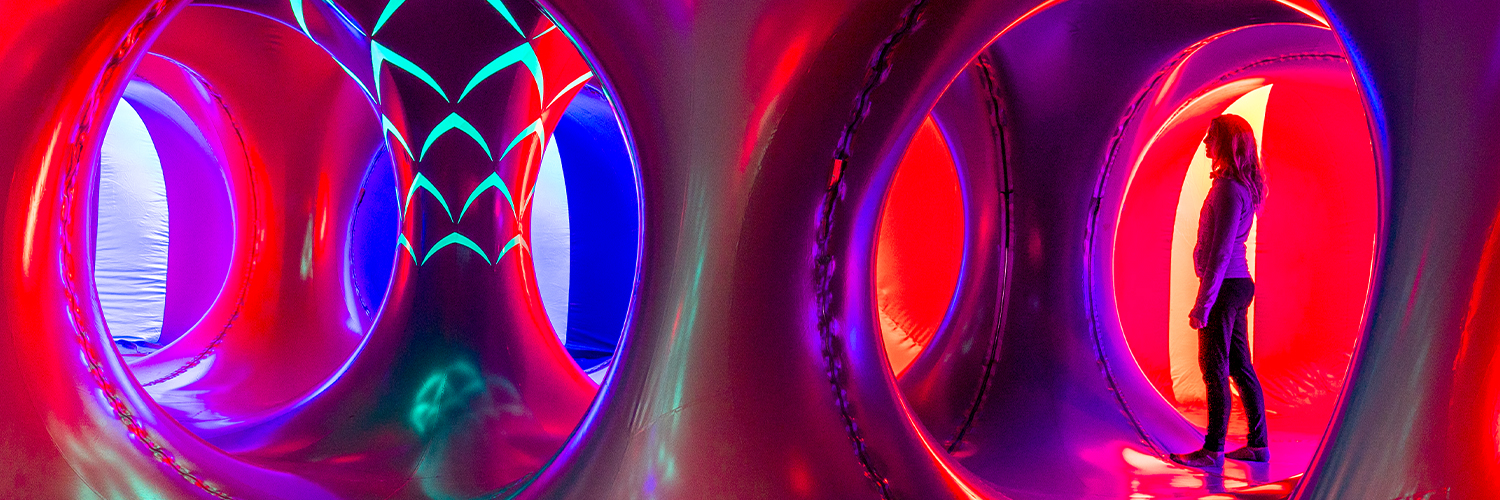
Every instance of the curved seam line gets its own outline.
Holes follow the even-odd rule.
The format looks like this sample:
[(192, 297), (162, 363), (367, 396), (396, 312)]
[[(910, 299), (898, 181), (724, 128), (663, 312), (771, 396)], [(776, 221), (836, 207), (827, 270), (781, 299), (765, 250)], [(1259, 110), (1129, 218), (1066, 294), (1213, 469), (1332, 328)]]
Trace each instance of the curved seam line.
[[(360, 192), (354, 208), (351, 214), (351, 220), (349, 232), (349, 241), (356, 241), (357, 225), (352, 221), (358, 219), (358, 215), (367, 191), (368, 175), (361, 183)], [(364, 296), (360, 291), (358, 280), (351, 279), (350, 284), (357, 300), (366, 314), (370, 314), (370, 309)], [(354, 249), (352, 244), (349, 244), (345, 253), (345, 263), (350, 266), (350, 275), (354, 275)]]
[(951, 453), (955, 451), (975, 422), (988, 393), (989, 383), (996, 367), (1004, 330), (1004, 312), (1008, 309), (1012, 234), (1011, 222), (1010, 197), (1013, 192), (1010, 180), (1004, 133), (1002, 122), (1000, 97), (994, 80), (993, 69), (984, 52), (975, 58), (989, 99), (988, 110), (993, 123), (992, 137), (995, 142), (1001, 177), (1002, 212), (1001, 221), (1005, 251), (998, 285), (1000, 294), (993, 316), (993, 328), (990, 345), (978, 390), (966, 418), (945, 448)]
[[(102, 370), (104, 366), (89, 341), (78, 292), (74, 285), (77, 273), (71, 237), (62, 239), (63, 264), (65, 275), (63, 286), (70, 315), (75, 327), (75, 336), (93, 380), (107, 400), (116, 420), (126, 427), (127, 432), (150, 450), (154, 459), (173, 468), (182, 478), (208, 493), (223, 500), (231, 500), (230, 496), (204, 480), (177, 460), (172, 452), (156, 441), (134, 415), (127, 400), (120, 395), (117, 387), (105, 380)], [(83, 139), (91, 132), (98, 107), (108, 89), (102, 82), (110, 81), (125, 58), (144, 37), (147, 28), (166, 11), (166, 0), (158, 0), (147, 9), (121, 42), (101, 72), (101, 77), (92, 95), (83, 107), (84, 114), (73, 134), (73, 155), (64, 179), (61, 201), (61, 218), (64, 234), (73, 234), (73, 204), (76, 197), (78, 170), (83, 160), (85, 147), (90, 142)]]
[(844, 192), (843, 177), (855, 132), (868, 114), (872, 103), (874, 90), (888, 77), (893, 52), (897, 45), (911, 32), (917, 28), (926, 0), (914, 0), (903, 10), (895, 30), (877, 48), (867, 68), (864, 86), (856, 97), (853, 110), (834, 151), (832, 177), (825, 193), (818, 227), (813, 281), (815, 286), (818, 315), (817, 325), (829, 383), (847, 435), (855, 449), (856, 458), (884, 500), (893, 498), (889, 482), (875, 467), (871, 461), (867, 447), (851, 412), (847, 392), (841, 384), (843, 374), (842, 361), (834, 352), (837, 339), (833, 331), (832, 288), (834, 258), (829, 248), (835, 212)]

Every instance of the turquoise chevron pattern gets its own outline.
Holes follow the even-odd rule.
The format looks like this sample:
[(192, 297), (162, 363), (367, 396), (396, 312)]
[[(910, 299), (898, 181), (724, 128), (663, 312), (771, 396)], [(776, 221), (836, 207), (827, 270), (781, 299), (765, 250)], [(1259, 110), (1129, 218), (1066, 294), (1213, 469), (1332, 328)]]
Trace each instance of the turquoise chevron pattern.
[(495, 173), (491, 173), (480, 185), (475, 188), (466, 201), (461, 210), (458, 220), (460, 223), (464, 215), (476, 199), (488, 188), (495, 188), (503, 195), (511, 209), (511, 212), (514, 217), (519, 218), (519, 211), (515, 203), (512, 193), (502, 179)]
[[(405, 4), (405, 0), (390, 0), (383, 11), (371, 33), (372, 35), (378, 32), (398, 9)], [(524, 31), (519, 27), (510, 11), (501, 0), (488, 0), (489, 4), (495, 8), (508, 22), (513, 29), (524, 37)], [(294, 6), (294, 10), (300, 10), (300, 0), (292, 0)]]
[(529, 69), (535, 82), (539, 96), (545, 96), (543, 74), (539, 61), (532, 46), (528, 42), (503, 54), (482, 68), (469, 82), (460, 96), (460, 101), (464, 98), (478, 85), (501, 70), (516, 64), (520, 63)]
[[(519, 208), (510, 189), (497, 173), (492, 173), (479, 184), (467, 197), (456, 219), (448, 202), (439, 189), (420, 172), (414, 178), (407, 192), (400, 210), (403, 222), (408, 216), (413, 200), (419, 190), (427, 192), (443, 209), (451, 222), (459, 223), (477, 199), (488, 189), (496, 189), (505, 200), (514, 218), (519, 218)], [(424, 264), (436, 252), (444, 247), (456, 244), (473, 251), (492, 264), (504, 256), (515, 246), (527, 246), (520, 233), (513, 237), (492, 260), (475, 241), (457, 232), (452, 232), (433, 245), (420, 260), (416, 251), (405, 234), (399, 235), (397, 244), (406, 250), (413, 260), (419, 264)]]
[(417, 173), (412, 182), (402, 206), (401, 212), (403, 220), (409, 215), (412, 199), (418, 189), (422, 189), (428, 191), (441, 205), (448, 214), (450, 221), (454, 221), (450, 207), (439, 190), (421, 173)]
[[(526, 40), (487, 63), (467, 81), (455, 100), (434, 76), (420, 65), (375, 39), (391, 19), (399, 13), (409, 0), (387, 0), (374, 26), (367, 30), (359, 26), (331, 0), (319, 0), (325, 3), (348, 25), (365, 36), (369, 43), (370, 59), (369, 74), (353, 69), (338, 61), (346, 73), (355, 80), (378, 107), (382, 99), (381, 70), (387, 68), (413, 76), (444, 101), (457, 105), (493, 76), (511, 67), (527, 70), (536, 88), (538, 100), (544, 104), (537, 111), (538, 116), (592, 78), (593, 72), (585, 72), (552, 96), (546, 96), (545, 73), (533, 42), (558, 29), (555, 25), (529, 38), (503, 0), (466, 0), (485, 2), (503, 17), (507, 25)], [(545, 147), (548, 132), (543, 119), (539, 117), (515, 135), (497, 157), (482, 131), (456, 109), (448, 114), (421, 139), (420, 149), (415, 148), (413, 131), (396, 124), (385, 113), (380, 114), (381, 126), (392, 149), (404, 152), (407, 160), (423, 162), (438, 139), (454, 131), (469, 139), (484, 151), (489, 160), (496, 162), (503, 160), (528, 138), (534, 138)], [(419, 172), (414, 175), (402, 201), (400, 212), (402, 227), (406, 227), (414, 199), (419, 191), (423, 191), (441, 206), (450, 223), (460, 224), (479, 197), (491, 188), (497, 190), (515, 221), (521, 218), (523, 206), (518, 206), (515, 192), (498, 173), (492, 172), (466, 196), (456, 216), (447, 198), (427, 176)], [(492, 257), (471, 237), (454, 230), (420, 253), (406, 234), (399, 235), (397, 243), (419, 265), (425, 264), (434, 254), (447, 247), (465, 248), (477, 254), (490, 264), (496, 263), (515, 248), (528, 246), (523, 235), (518, 232)], [(292, 13), (298, 26), (305, 35), (313, 37), (308, 22), (308, 0), (289, 0)], [(360, 74), (369, 75), (373, 88), (367, 86)], [(524, 205), (532, 198), (528, 192), (520, 204)]]
[(428, 150), (438, 137), (449, 131), (458, 130), (466, 134), (482, 147), (489, 158), (493, 161), (494, 157), (488, 145), (478, 130), (469, 122), (455, 112), (450, 114), (431, 131), (422, 149), (421, 154), (418, 158), (419, 161), (424, 159)]
[(381, 118), (383, 131), (389, 137), (394, 137), (406, 153), (408, 158), (415, 158), (407, 141), (398, 128), (390, 121), (388, 117), (382, 114)]
[(405, 197), (401, 212), (403, 219), (407, 217), (413, 199), (419, 189), (426, 191), (443, 207), (451, 222), (461, 222), (463, 216), (477, 199), (485, 190), (493, 188), (498, 190), (506, 201), (513, 215), (518, 215), (519, 211), (511, 191), (497, 173), (492, 173), (477, 186), (468, 196), (459, 216), (455, 219), (450, 206), (440, 191), (421, 173), (417, 173)]
[(375, 95), (380, 97), (380, 80), (378, 76), (384, 62), (390, 62), (393, 66), (411, 74), (432, 88), (446, 101), (452, 101), (429, 73), (416, 64), (372, 40), (371, 45), (372, 66), (375, 76)]
[(460, 233), (452, 232), (433, 245), (419, 261), (416, 255), (416, 251), (404, 234), (398, 236), (398, 246), (404, 248), (413, 260), (420, 265), (424, 263), (429, 259), (439, 250), (450, 245), (457, 244), (470, 250), (484, 258), (486, 262), (492, 264), (497, 262), (513, 249), (518, 246), (526, 247), (524, 239), (519, 235), (514, 236), (501, 250), (493, 260), (473, 241)]

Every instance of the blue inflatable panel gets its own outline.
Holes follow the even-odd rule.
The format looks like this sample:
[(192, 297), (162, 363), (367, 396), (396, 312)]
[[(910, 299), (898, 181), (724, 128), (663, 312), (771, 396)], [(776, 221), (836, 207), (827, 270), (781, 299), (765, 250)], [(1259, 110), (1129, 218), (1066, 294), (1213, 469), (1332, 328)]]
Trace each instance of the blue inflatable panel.
[(348, 255), (351, 280), (357, 303), (364, 309), (366, 315), (376, 314), (383, 303), (394, 267), (396, 253), (399, 221), (398, 192), (394, 167), (388, 150), (382, 148), (371, 161), (353, 217), (350, 246)]
[(590, 371), (601, 367), (613, 356), (624, 326), (633, 288), (639, 248), (639, 209), (634, 171), (618, 121), (602, 91), (592, 84), (581, 91), (566, 111), (555, 132), (562, 157), (571, 227), (571, 254), (568, 327), (565, 346), (582, 368)]

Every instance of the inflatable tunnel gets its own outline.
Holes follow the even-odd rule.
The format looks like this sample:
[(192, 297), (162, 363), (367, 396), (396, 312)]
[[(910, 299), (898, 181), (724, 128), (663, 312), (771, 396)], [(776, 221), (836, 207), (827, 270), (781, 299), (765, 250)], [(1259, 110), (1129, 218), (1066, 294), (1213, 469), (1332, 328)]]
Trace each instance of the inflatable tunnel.
[[(1401, 0), (1376, 9), (1355, 0), (1006, 0), (629, 2), (613, 0), (64, 0), (0, 4), (0, 113), (0, 381), (0, 498), (192, 499), (799, 498), (815, 499), (1486, 498), (1500, 469), (1500, 288), (1496, 287), (1500, 204), (1500, 4)], [(1269, 192), (1246, 241), (1256, 295), (1247, 318), (1250, 353), (1264, 387), (1272, 460), (1190, 469), (1167, 458), (1201, 446), (1208, 418), (1196, 334), (1185, 319), (1198, 285), (1191, 256), (1211, 169), (1203, 144), (1209, 121), (1226, 112), (1245, 117), (1253, 129)], [(1230, 415), (1230, 447), (1246, 440), (1246, 416)]]

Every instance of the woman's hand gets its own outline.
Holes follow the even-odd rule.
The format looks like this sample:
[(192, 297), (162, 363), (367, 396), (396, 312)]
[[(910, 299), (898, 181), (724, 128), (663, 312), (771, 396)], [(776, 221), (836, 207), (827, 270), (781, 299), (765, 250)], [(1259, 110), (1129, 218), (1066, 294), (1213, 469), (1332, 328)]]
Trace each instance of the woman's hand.
[(1208, 311), (1203, 306), (1196, 306), (1189, 312), (1189, 324), (1194, 330), (1205, 328), (1207, 321)]

